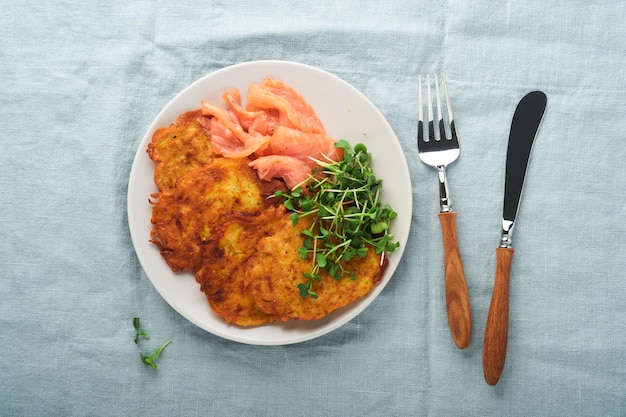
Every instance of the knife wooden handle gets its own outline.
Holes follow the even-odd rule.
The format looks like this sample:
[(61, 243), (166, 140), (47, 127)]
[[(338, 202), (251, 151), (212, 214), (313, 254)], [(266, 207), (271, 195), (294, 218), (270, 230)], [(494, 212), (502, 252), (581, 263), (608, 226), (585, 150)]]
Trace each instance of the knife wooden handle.
[(471, 337), (472, 325), (471, 310), (469, 296), (458, 244), (456, 229), (456, 213), (452, 211), (438, 213), (441, 226), (443, 239), (444, 251), (445, 289), (448, 320), (451, 333), (453, 339), (458, 348), (463, 349), (469, 346)]
[(510, 248), (497, 247), (496, 252), (496, 270), (494, 286), (486, 324), (483, 349), (483, 369), (486, 382), (492, 386), (497, 384), (504, 366), (506, 357), (508, 337), (509, 297), (509, 291), (510, 271), (514, 250)]

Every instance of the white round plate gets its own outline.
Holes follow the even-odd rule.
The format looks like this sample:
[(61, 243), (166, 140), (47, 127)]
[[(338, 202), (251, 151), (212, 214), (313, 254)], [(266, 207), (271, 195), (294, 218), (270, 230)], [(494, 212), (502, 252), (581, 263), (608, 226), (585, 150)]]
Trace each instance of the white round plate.
[[(170, 101), (152, 122), (139, 146), (131, 170), (128, 189), (128, 219), (132, 241), (139, 260), (146, 274), (157, 291), (178, 313), (199, 327), (218, 336), (238, 342), (257, 345), (285, 345), (309, 340), (331, 332), (357, 316), (379, 295), (391, 278), (402, 256), (410, 230), (412, 207), (412, 193), (409, 172), (405, 157), (398, 140), (385, 118), (363, 94), (340, 78), (319, 69), (302, 64), (283, 61), (253, 61), (224, 68), (208, 75), (191, 84)], [(242, 328), (228, 324), (213, 312), (192, 274), (174, 274), (161, 256), (157, 248), (150, 243), (151, 217), (152, 207), (148, 202), (150, 194), (158, 191), (153, 180), (154, 164), (147, 155), (146, 149), (156, 128), (174, 123), (178, 115), (200, 107), (201, 100), (205, 99), (215, 104), (224, 105), (220, 95), (228, 88), (238, 87), (244, 99), (249, 84), (261, 82), (266, 77), (274, 77), (291, 85), (312, 105), (330, 137), (348, 140), (353, 146), (359, 142), (365, 144), (373, 157), (372, 165), (377, 177), (383, 179), (381, 202), (390, 204), (398, 214), (390, 229), (401, 246), (388, 256), (389, 264), (382, 279), (367, 296), (317, 321), (292, 321), (251, 328)]]

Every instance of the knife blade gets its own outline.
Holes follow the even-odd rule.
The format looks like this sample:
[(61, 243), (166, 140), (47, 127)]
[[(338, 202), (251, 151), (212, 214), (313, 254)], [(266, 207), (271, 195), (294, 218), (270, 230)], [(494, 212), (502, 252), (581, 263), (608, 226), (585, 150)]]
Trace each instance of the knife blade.
[(508, 339), (509, 293), (509, 282), (511, 265), (514, 252), (511, 238), (515, 221), (519, 207), (526, 173), (534, 140), (544, 115), (547, 102), (547, 96), (542, 91), (533, 91), (522, 98), (517, 106), (513, 116), (509, 138), (506, 163), (504, 202), (503, 207), (502, 232), (499, 246), (496, 250), (496, 271), (492, 297), (486, 324), (483, 348), (483, 369), (486, 383), (493, 386), (497, 383), (503, 370), (506, 357)]

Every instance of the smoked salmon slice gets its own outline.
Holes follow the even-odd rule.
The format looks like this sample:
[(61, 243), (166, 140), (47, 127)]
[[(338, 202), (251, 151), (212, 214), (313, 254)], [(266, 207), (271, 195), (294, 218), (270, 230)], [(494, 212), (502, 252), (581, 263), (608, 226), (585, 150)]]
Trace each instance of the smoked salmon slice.
[(279, 126), (269, 140), (266, 147), (262, 150), (257, 151), (257, 155), (275, 155), (290, 156), (300, 160), (312, 168), (317, 164), (311, 158), (327, 162), (330, 160), (337, 161), (343, 157), (343, 150), (334, 146), (336, 141), (322, 133), (308, 133), (283, 126)]
[(249, 133), (253, 135), (265, 135), (271, 133), (279, 124), (279, 115), (277, 111), (264, 111), (260, 110), (256, 111), (247, 110), (242, 106), (240, 93), (238, 88), (228, 90), (223, 93), (222, 97), (227, 106), (236, 116), (242, 128)]
[(257, 171), (259, 178), (269, 181), (275, 178), (282, 178), (285, 182), (288, 188), (292, 189), (308, 179), (312, 171), (311, 167), (306, 163), (299, 159), (290, 156), (272, 155), (260, 157), (250, 162), (248, 165)]
[(206, 101), (202, 101), (202, 114), (206, 116), (208, 114), (213, 115), (207, 124), (205, 119), (203, 126), (208, 127), (213, 151), (228, 158), (239, 158), (246, 157), (265, 147), (270, 138), (269, 136), (259, 135), (253, 135), (245, 131), (241, 125), (236, 115), (232, 110), (226, 109), (221, 109), (211, 104)]
[(221, 96), (228, 108), (221, 108), (204, 100), (201, 102), (202, 125), (210, 136), (212, 148), (214, 152), (228, 158), (240, 158), (249, 157), (254, 160), (249, 165), (258, 171), (260, 179), (282, 178), (290, 188), (301, 183), (308, 178), (316, 164), (315, 160), (328, 161), (339, 161), (343, 156), (343, 150), (334, 146), (336, 140), (326, 135), (323, 125), (312, 107), (304, 100), (303, 96), (285, 82), (268, 77), (258, 84), (251, 84), (248, 88), (245, 108), (242, 104), (240, 91), (235, 88), (227, 90)]
[(279, 121), (280, 125), (297, 129), (304, 132), (319, 133), (324, 133), (324, 127), (313, 109), (297, 91), (284, 82), (271, 78), (266, 78), (260, 85), (253, 84), (249, 86), (247, 98), (248, 100), (247, 108), (252, 111), (257, 110), (277, 110), (279, 114)]

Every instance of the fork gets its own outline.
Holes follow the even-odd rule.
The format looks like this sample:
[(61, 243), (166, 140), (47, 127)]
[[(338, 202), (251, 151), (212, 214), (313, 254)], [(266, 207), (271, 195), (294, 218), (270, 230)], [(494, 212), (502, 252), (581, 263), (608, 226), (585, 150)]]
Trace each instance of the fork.
[(458, 348), (465, 349), (470, 343), (472, 327), (469, 297), (465, 276), (459, 250), (456, 229), (456, 212), (452, 210), (446, 175), (446, 167), (457, 159), (460, 153), (459, 145), (454, 120), (449, 98), (445, 73), (442, 73), (442, 84), (444, 89), (449, 123), (452, 137), (447, 137), (445, 124), (443, 117), (438, 76), (435, 72), (434, 77), (439, 133), (439, 138), (435, 134), (430, 74), (426, 76), (428, 103), (428, 138), (424, 137), (423, 105), (422, 98), (422, 75), (418, 76), (419, 87), (418, 120), (418, 137), (417, 141), (420, 160), (427, 165), (433, 167), (437, 170), (439, 182), (440, 211), (439, 218), (442, 232), (444, 252), (444, 279), (448, 321), (452, 337)]

